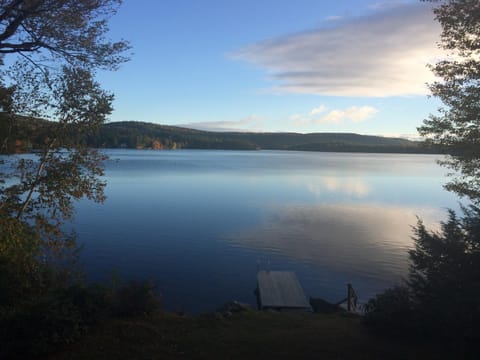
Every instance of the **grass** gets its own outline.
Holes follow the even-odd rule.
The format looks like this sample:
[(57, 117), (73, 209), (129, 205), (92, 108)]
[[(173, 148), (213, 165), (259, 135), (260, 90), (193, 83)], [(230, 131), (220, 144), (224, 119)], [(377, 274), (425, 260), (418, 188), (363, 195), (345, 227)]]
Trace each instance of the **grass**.
[(148, 317), (120, 320), (111, 320), (99, 325), (86, 337), (71, 347), (49, 357), (50, 360), (101, 359), (437, 359), (445, 356), (433, 344), (410, 343), (404, 340), (382, 337), (369, 332), (362, 323), (360, 318), (346, 314), (299, 314), (265, 313), (253, 311), (231, 315), (227, 317), (216, 314), (194, 316), (180, 316), (169, 313), (161, 313)]

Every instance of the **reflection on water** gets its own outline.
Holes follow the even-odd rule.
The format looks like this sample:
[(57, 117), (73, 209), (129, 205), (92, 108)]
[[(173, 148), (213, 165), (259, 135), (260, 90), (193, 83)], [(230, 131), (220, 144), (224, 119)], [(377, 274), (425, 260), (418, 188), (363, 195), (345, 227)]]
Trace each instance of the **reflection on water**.
[(411, 245), (411, 225), (415, 224), (417, 215), (425, 219), (429, 227), (443, 218), (444, 207), (457, 207), (455, 198), (442, 189), (444, 171), (435, 164), (435, 157), (419, 155), (351, 154), (268, 151), (151, 151), (116, 150), (108, 152), (112, 159), (106, 164), (107, 198), (105, 205), (96, 205), (89, 202), (79, 202), (75, 226), (80, 242), (85, 245), (82, 255), (88, 277), (97, 280), (108, 280), (113, 270), (126, 279), (154, 279), (160, 288), (166, 308), (193, 311), (209, 311), (232, 299), (253, 303), (257, 267), (295, 271), (308, 294), (334, 301), (345, 297), (345, 284), (351, 281), (362, 301), (397, 281), (407, 272), (406, 251)]
[[(338, 275), (332, 278), (323, 277), (321, 285), (324, 289), (334, 287), (339, 279), (338, 274), (344, 274), (345, 278), (352, 277), (361, 279), (361, 283), (370, 282), (398, 282), (408, 271), (407, 250), (413, 246), (411, 225), (416, 223), (415, 209), (404, 207), (390, 207), (374, 205), (331, 205), (307, 206), (299, 205), (281, 206), (270, 210), (257, 227), (231, 234), (225, 237), (236, 245), (245, 248), (255, 249), (271, 254), (283, 256), (294, 262), (334, 272)], [(424, 220), (428, 223), (435, 223), (435, 219), (442, 215), (437, 209), (421, 209)], [(357, 283), (363, 291), (365, 301), (375, 291)]]
[(313, 194), (318, 198), (328, 192), (331, 193), (341, 193), (354, 196), (358, 198), (362, 198), (368, 195), (370, 191), (368, 184), (361, 178), (345, 178), (330, 176), (323, 176), (311, 177), (308, 179), (302, 178), (291, 178), (290, 182), (297, 185), (304, 186)]
[[(358, 197), (364, 197), (369, 193), (369, 189), (367, 184), (361, 179), (339, 179), (332, 177), (326, 177), (322, 182), (324, 187), (329, 191), (334, 192), (338, 191), (354, 195)], [(309, 190), (312, 191), (311, 184), (309, 184)], [(312, 188), (318, 190), (318, 187)], [(322, 193), (316, 193), (319, 195)]]

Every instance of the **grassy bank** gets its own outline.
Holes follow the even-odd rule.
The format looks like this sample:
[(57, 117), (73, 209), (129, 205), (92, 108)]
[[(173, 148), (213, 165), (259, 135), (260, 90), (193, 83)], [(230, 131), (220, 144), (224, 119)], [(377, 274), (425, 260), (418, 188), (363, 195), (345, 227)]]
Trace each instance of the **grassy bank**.
[(251, 311), (227, 316), (216, 314), (203, 315), (194, 317), (163, 313), (132, 319), (110, 320), (98, 326), (87, 336), (71, 347), (49, 357), (50, 360), (74, 359), (418, 359), (438, 359), (447, 355), (431, 344), (414, 343), (403, 340), (388, 338), (373, 334), (363, 325), (360, 318), (354, 316), (341, 314), (292, 314), (264, 313)]

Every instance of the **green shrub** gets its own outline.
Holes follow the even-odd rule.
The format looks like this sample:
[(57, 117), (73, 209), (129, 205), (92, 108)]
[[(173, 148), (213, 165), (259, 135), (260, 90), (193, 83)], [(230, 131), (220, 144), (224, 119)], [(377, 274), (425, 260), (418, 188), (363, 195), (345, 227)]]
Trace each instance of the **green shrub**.
[(0, 307), (0, 358), (26, 358), (45, 354), (63, 345), (71, 343), (87, 331), (88, 327), (105, 314), (108, 304), (106, 300), (106, 290), (101, 290), (94, 287), (84, 287), (79, 284), (65, 288), (52, 288), (41, 296), (34, 299), (29, 299), (18, 304)]
[[(111, 310), (111, 293), (108, 289), (97, 286), (87, 286), (76, 264), (76, 250), (74, 246), (70, 248), (61, 248), (62, 252), (53, 253), (55, 249), (48, 246), (41, 238), (35, 227), (4, 213), (0, 214), (0, 358), (28, 358), (46, 353), (64, 344), (70, 343), (80, 336), (92, 324)], [(73, 239), (66, 237), (66, 243), (74, 245)]]
[(480, 318), (480, 208), (473, 206), (463, 209), (463, 217), (458, 217), (453, 211), (449, 211), (449, 219), (441, 224), (441, 230), (436, 232), (428, 231), (420, 220), (414, 230), (415, 247), (409, 251), (410, 263), (410, 272), (405, 285), (387, 290), (370, 301), (366, 307), (366, 323), (379, 330), (402, 332), (424, 338), (438, 339), (462, 349), (468, 353), (476, 349), (476, 345), (480, 340), (478, 329)]
[(114, 292), (113, 305), (113, 315), (123, 317), (137, 316), (151, 313), (161, 308), (161, 302), (159, 297), (155, 293), (155, 286), (152, 281), (137, 282), (133, 281), (124, 285)]
[(410, 331), (414, 325), (411, 299), (408, 288), (404, 286), (398, 286), (386, 290), (382, 293), (377, 295), (365, 305), (365, 322), (375, 330), (383, 332), (403, 334)]

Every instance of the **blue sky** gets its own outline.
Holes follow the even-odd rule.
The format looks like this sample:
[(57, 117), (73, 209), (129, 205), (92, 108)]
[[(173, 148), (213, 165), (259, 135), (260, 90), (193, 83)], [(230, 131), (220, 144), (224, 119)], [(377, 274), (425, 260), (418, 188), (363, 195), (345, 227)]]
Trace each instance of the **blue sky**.
[(116, 93), (115, 108), (110, 121), (135, 120), (213, 130), (318, 132), (351, 132), (392, 136), (414, 136), (423, 119), (440, 105), (436, 99), (428, 98), (425, 83), (434, 79), (425, 65), (442, 56), (436, 46), (440, 31), (439, 25), (435, 22), (429, 5), (418, 1), (320, 0), (241, 0), (125, 0), (117, 15), (110, 20), (112, 39), (124, 38), (132, 44), (131, 61), (123, 65), (119, 71), (99, 74), (99, 79), (105, 88)]

